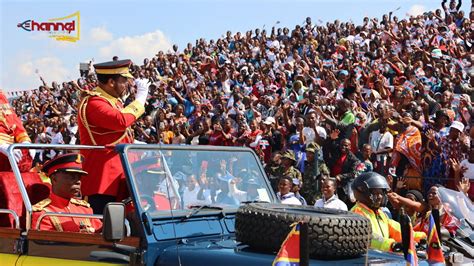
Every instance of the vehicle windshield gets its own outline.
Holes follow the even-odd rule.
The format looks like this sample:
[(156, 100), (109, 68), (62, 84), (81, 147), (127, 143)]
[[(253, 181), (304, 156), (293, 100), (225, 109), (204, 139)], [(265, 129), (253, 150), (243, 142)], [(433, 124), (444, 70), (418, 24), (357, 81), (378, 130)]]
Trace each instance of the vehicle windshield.
[(132, 176), (131, 176), (135, 192), (142, 207), (153, 216), (170, 216), (173, 209), (173, 215), (180, 215), (180, 210), (186, 210), (181, 213), (186, 214), (193, 206), (200, 205), (218, 206), (224, 209), (237, 209), (241, 202), (250, 201), (260, 201), (273, 202), (271, 192), (255, 156), (250, 150), (243, 149), (229, 150), (204, 150), (167, 147), (159, 150), (155, 149), (131, 148), (127, 150), (127, 156)]
[(455, 217), (461, 222), (461, 229), (470, 229), (470, 226), (465, 221), (474, 221), (474, 206), (468, 197), (464, 194), (458, 191), (451, 190), (446, 188), (441, 187), (438, 189), (440, 196), (442, 203), (443, 201), (443, 206)]

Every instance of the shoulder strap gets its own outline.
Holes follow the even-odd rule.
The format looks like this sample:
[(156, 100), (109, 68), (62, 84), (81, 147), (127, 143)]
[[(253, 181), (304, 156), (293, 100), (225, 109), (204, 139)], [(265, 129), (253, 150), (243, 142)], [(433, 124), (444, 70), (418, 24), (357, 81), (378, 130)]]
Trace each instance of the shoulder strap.
[(90, 204), (87, 201), (73, 198), (72, 199), (71, 197), (70, 202), (73, 204), (85, 207), (90, 208)]
[[(58, 217), (56, 216), (49, 216), (49, 218), (51, 221), (56, 230), (56, 231), (61, 232), (63, 232), (63, 229), (60, 221)], [(52, 211), (46, 208), (43, 209), (47, 212), (52, 212)]]
[(385, 133), (381, 134), (378, 140), (378, 141), (376, 148), (376, 152), (378, 150), (381, 142), (383, 138), (387, 132), (388, 131), (384, 132)]

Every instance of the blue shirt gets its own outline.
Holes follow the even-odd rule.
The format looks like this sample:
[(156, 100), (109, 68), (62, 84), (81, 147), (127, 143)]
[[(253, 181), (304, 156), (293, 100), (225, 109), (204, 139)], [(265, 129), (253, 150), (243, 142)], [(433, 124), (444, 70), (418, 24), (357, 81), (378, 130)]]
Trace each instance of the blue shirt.
[(195, 108), (195, 107), (192, 102), (186, 99), (185, 98), (183, 102), (184, 106), (184, 114), (187, 118), (188, 117), (194, 112)]

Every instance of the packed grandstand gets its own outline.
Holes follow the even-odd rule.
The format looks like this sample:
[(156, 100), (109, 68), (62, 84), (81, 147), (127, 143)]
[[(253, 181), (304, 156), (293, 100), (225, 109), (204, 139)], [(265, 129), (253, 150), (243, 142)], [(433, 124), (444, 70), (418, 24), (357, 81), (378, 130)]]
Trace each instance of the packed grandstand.
[[(350, 181), (361, 172), (375, 171), (389, 177), (394, 193), (391, 198), (395, 207), (397, 195), (411, 196), (417, 201), (423, 201), (425, 193), (434, 185), (441, 185), (464, 192), (474, 199), (474, 149), (472, 141), (474, 82), (472, 42), (474, 23), (459, 8), (454, 7), (399, 19), (390, 12), (379, 19), (366, 17), (361, 25), (338, 20), (317, 26), (309, 17), (304, 24), (289, 28), (258, 29), (233, 33), (228, 31), (223, 38), (212, 40), (199, 39), (180, 50), (175, 44), (172, 51), (150, 51), (150, 57), (131, 65), (131, 72), (135, 78), (144, 78), (152, 80), (144, 115), (132, 126), (136, 142), (190, 145), (244, 146), (252, 148), (259, 156), (275, 189), (280, 178), (290, 176), (302, 203), (313, 204), (322, 194), (316, 183), (325, 176), (336, 178), (339, 197), (348, 205), (353, 205), (350, 196)], [(83, 76), (74, 81), (46, 81), (37, 89), (20, 93), (11, 98), (12, 105), (34, 143), (79, 144), (77, 108), (83, 92), (96, 88), (97, 80), (91, 63), (89, 71), (82, 71)], [(60, 154), (56, 150), (36, 150), (33, 163), (38, 166)], [(125, 105), (134, 100), (132, 92)]]

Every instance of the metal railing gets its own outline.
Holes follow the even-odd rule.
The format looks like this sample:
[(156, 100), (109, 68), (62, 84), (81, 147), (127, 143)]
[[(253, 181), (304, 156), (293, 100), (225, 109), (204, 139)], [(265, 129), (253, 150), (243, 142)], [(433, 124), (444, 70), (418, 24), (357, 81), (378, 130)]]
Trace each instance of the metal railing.
[(19, 217), (15, 211), (8, 209), (0, 209), (0, 213), (9, 214), (13, 216), (15, 223), (15, 229), (20, 229), (20, 224)]
[(26, 212), (26, 230), (29, 230), (31, 227), (32, 205), (29, 199), (27, 191), (22, 179), (20, 170), (15, 160), (13, 153), (14, 150), (23, 148), (30, 149), (45, 149), (68, 150), (85, 150), (104, 149), (104, 146), (98, 146), (76, 145), (52, 144), (38, 144), (24, 143), (18, 144), (19, 143), (10, 145), (7, 151), (9, 161), (13, 172), (25, 206)]
[[(81, 218), (98, 219), (102, 220), (103, 219), (103, 215), (93, 214), (86, 214), (72, 213), (52, 212), (44, 212), (38, 219), (35, 229), (39, 231), (40, 231), (40, 228), (41, 222), (44, 218), (49, 216), (60, 217)], [(131, 232), (130, 224), (129, 224), (128, 220), (125, 220), (126, 234), (126, 236), (130, 236)]]

